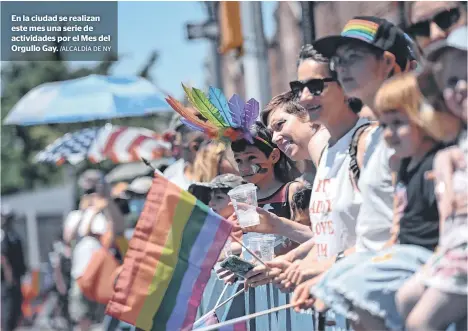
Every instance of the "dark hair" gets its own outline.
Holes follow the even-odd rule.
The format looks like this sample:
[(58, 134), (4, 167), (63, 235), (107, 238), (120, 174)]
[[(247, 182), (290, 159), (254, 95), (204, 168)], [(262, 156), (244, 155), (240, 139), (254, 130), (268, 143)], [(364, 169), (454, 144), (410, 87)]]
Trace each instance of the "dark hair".
[[(337, 84), (341, 85), (338, 80), (337, 74), (330, 66), (330, 60), (320, 53), (310, 44), (307, 44), (301, 47), (297, 64), (299, 66), (302, 62), (306, 60), (310, 60), (326, 65), (331, 77), (337, 80)], [(361, 100), (357, 98), (348, 98), (348, 104), (349, 108), (355, 113), (359, 113), (363, 105)]]
[(303, 62), (306, 60), (312, 60), (319, 63), (326, 65), (332, 78), (337, 78), (337, 76), (336, 72), (330, 69), (330, 60), (320, 53), (310, 44), (303, 45), (300, 51), (299, 56), (297, 63), (297, 67), (298, 66)]
[[(274, 173), (276, 178), (284, 183), (288, 183), (301, 175), (295, 164), (272, 142), (272, 134), (263, 123), (257, 121), (252, 127), (250, 131), (254, 139), (252, 144), (245, 139), (240, 139), (232, 142), (231, 147), (233, 152), (243, 152), (249, 146), (254, 146), (264, 153), (268, 158), (272, 152), (276, 147), (280, 152), (280, 158), (274, 166)], [(261, 140), (267, 141), (267, 144)], [(260, 140), (255, 138), (260, 138)]]
[(293, 194), (292, 200), (292, 208), (297, 211), (304, 211), (308, 209), (309, 207), (309, 203), (311, 198), (312, 188), (310, 187), (303, 187)]
[(268, 118), (270, 114), (278, 108), (283, 107), (286, 113), (293, 114), (297, 114), (298, 117), (305, 117), (307, 114), (306, 110), (297, 102), (297, 98), (292, 91), (287, 91), (276, 96), (272, 98), (265, 108), (261, 111), (260, 116), (262, 123), (266, 126), (268, 122)]
[(218, 192), (219, 194), (219, 192), (223, 194), (226, 194), (227, 196), (228, 192), (232, 189), (230, 188), (215, 188), (211, 190), (216, 193)]

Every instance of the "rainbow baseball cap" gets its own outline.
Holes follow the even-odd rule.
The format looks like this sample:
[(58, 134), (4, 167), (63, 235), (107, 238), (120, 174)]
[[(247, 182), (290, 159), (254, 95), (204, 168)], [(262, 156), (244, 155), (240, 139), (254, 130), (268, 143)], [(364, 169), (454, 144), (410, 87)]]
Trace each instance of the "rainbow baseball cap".
[(403, 71), (407, 66), (408, 59), (413, 59), (414, 55), (408, 38), (403, 31), (392, 23), (384, 19), (371, 16), (358, 16), (347, 22), (340, 35), (334, 36), (328, 36), (317, 40), (313, 43), (313, 47), (324, 56), (330, 58), (335, 54), (338, 47), (351, 41), (359, 41), (383, 51), (388, 51), (394, 55), (397, 63)]

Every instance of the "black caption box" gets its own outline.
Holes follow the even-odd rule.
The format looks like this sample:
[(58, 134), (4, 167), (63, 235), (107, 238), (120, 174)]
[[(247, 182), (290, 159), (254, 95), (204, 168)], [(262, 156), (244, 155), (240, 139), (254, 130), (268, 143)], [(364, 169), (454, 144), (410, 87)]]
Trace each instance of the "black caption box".
[(118, 55), (118, 2), (62, 1), (3, 1), (1, 5), (1, 61), (28, 61), (32, 60), (47, 61), (53, 60), (59, 51), (63, 59), (67, 61), (101, 61), (105, 55), (111, 53)]

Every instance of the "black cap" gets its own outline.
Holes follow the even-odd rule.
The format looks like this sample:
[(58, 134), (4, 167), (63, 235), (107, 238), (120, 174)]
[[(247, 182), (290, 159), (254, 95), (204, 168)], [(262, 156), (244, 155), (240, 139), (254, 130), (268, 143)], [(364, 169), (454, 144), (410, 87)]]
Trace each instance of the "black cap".
[(330, 58), (335, 54), (338, 47), (351, 41), (360, 41), (377, 48), (383, 51), (387, 51), (395, 55), (396, 61), (400, 68), (404, 71), (407, 65), (407, 61), (414, 57), (407, 37), (404, 32), (392, 23), (384, 19), (371, 16), (358, 16), (348, 21), (343, 30), (339, 36), (328, 36), (318, 40), (313, 43), (313, 47), (320, 53), (326, 57)]
[(211, 181), (206, 183), (195, 183), (191, 185), (213, 189), (232, 189), (240, 185), (248, 183), (241, 177), (233, 174), (224, 174), (216, 177)]

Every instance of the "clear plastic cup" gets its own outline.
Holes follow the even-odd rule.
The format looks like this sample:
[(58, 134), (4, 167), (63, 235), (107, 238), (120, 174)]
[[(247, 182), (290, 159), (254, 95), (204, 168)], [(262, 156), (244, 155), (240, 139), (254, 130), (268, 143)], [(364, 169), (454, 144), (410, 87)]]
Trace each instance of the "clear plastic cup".
[[(232, 202), (239, 221), (239, 225), (243, 228), (252, 226), (260, 224), (259, 214), (256, 212), (257, 202), (257, 187), (253, 184), (250, 183), (248, 184), (241, 185), (228, 192), (228, 194)], [(250, 205), (246, 208), (238, 208), (238, 202)]]
[(263, 261), (271, 261), (274, 257), (275, 237), (268, 235), (260, 235), (258, 236), (253, 236), (249, 238), (249, 248)]

